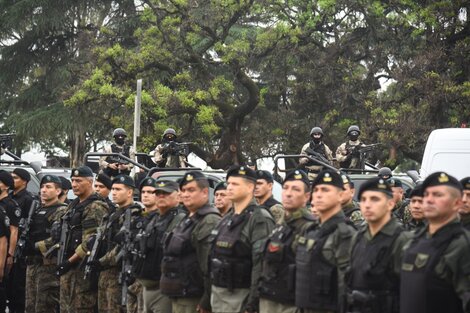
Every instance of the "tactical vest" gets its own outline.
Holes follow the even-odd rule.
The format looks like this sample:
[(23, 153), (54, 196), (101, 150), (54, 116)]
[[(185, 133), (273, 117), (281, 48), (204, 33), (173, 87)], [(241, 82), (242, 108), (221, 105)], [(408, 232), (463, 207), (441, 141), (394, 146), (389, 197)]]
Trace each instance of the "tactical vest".
[(256, 205), (250, 205), (240, 214), (232, 214), (226, 215), (213, 232), (214, 238), (214, 243), (211, 256), (210, 265), (213, 285), (231, 290), (235, 288), (250, 288), (251, 284), (252, 258), (251, 248), (241, 241), (241, 233), (256, 208), (261, 209)]
[(309, 147), (315, 152), (319, 153), (320, 154), (327, 159), (326, 151), (325, 146), (323, 142), (318, 143), (320, 144), (315, 144), (314, 141), (310, 141)]
[(206, 214), (219, 214), (217, 209), (206, 207), (203, 214), (196, 213), (191, 217), (187, 217), (181, 221), (178, 225), (165, 239), (163, 251), (164, 255), (162, 261), (160, 287), (162, 294), (172, 297), (200, 297), (204, 293), (203, 274), (200, 268), (195, 248), (192, 244), (191, 239), (193, 230)]
[(340, 238), (346, 238), (350, 236), (347, 225), (343, 216), (334, 216), (331, 224), (314, 229), (308, 232), (306, 236), (299, 239), (296, 254), (296, 281), (295, 288), (296, 292), (295, 305), (300, 308), (318, 310), (327, 310), (336, 311), (338, 308), (338, 274), (336, 264), (331, 264), (323, 257), (322, 250), (329, 236), (338, 228)]
[[(129, 146), (125, 144), (121, 147), (118, 147), (114, 142), (111, 146), (111, 149), (112, 153), (120, 153), (125, 156), (130, 157), (130, 146)], [(104, 173), (111, 177), (114, 177), (120, 174), (122, 174), (129, 175), (130, 171), (130, 170), (121, 171), (113, 169), (112, 169), (108, 167), (104, 169)], [(114, 163), (116, 157), (114, 156), (109, 156), (104, 160), (109, 163)]]
[[(451, 283), (439, 278), (435, 272), (435, 268), (441, 259), (442, 255), (452, 241), (462, 235), (466, 236), (461, 225), (457, 223), (453, 223), (445, 226), (430, 238), (426, 236), (427, 229), (423, 229), (421, 232), (417, 233), (404, 255), (401, 274), (400, 297), (400, 313), (437, 313), (448, 312), (457, 313), (464, 312), (462, 306), (462, 302), (453, 287)], [(463, 275), (468, 275), (468, 273), (460, 273)]]
[[(364, 311), (372, 313), (399, 313), (398, 302), (399, 278), (393, 275), (393, 270), (392, 249), (395, 241), (403, 230), (403, 227), (397, 227), (392, 236), (382, 236), (376, 240), (369, 241), (364, 239), (364, 235), (368, 228), (366, 228), (359, 232), (356, 238), (352, 251), (350, 268), (347, 274), (348, 294), (348, 307), (349, 311)], [(365, 297), (356, 296), (362, 293)]]
[(180, 217), (185, 214), (175, 208), (161, 216), (157, 214), (153, 215), (146, 225), (143, 228), (138, 237), (139, 256), (135, 261), (133, 270), (136, 278), (146, 279), (156, 281), (160, 281), (161, 275), (161, 265), (163, 257), (163, 240), (165, 235), (168, 231), (168, 228), (175, 218)]
[(264, 250), (263, 269), (262, 277), (260, 283), (259, 292), (261, 297), (280, 303), (291, 305), (295, 305), (295, 255), (291, 247), (295, 237), (294, 229), (287, 225), (280, 225), (275, 228), (266, 245)]
[[(51, 235), (51, 231), (52, 223), (49, 218), (56, 212), (58, 208), (59, 208), (65, 205), (61, 203), (59, 203), (46, 207), (40, 207), (32, 216), (31, 220), (29, 236), (29, 240), (33, 246), (36, 242), (48, 239)], [(33, 249), (26, 249), (25, 255), (40, 255), (40, 252), (36, 251)], [(27, 251), (32, 250), (34, 251)]]

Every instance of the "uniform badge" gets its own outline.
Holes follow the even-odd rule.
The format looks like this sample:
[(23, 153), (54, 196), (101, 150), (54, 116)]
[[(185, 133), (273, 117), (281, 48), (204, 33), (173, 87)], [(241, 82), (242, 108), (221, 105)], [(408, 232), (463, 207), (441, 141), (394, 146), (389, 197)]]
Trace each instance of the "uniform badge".
[(123, 175), (121, 178), (120, 176), (120, 181), (123, 182), (125, 181), (125, 177)]
[(50, 176), (46, 176), (45, 179), (47, 181), (51, 181), (51, 177)]
[(438, 179), (439, 183), (445, 183), (449, 181), (449, 177), (444, 173), (441, 173)]
[(387, 187), (384, 180), (382, 179), (381, 178), (378, 182), (377, 188), (382, 189), (387, 189)]
[(20, 209), (16, 209), (14, 213), (16, 217), (20, 217), (21, 215), (21, 213)]
[(165, 187), (165, 183), (164, 182), (160, 182), (158, 185), (158, 187)]
[(10, 225), (10, 220), (7, 215), (6, 217), (5, 215), (5, 220), (4, 220), (6, 228), (7, 227), (11, 226)]
[(425, 254), (418, 253), (417, 255), (414, 263), (417, 268), (421, 268), (425, 266), (429, 258), (429, 255)]
[(294, 173), (294, 179), (300, 179), (298, 180), (302, 179), (302, 176), (298, 170), (297, 169)]
[(246, 172), (244, 167), (240, 167), (239, 171), (238, 172), (239, 175), (246, 175)]
[(147, 184), (151, 184), (152, 183), (152, 179), (149, 178), (147, 181)]
[(277, 243), (270, 242), (268, 246), (268, 250), (270, 253), (274, 253), (280, 250), (280, 245)]
[(79, 175), (79, 171), (77, 170), (74, 171), (74, 176), (78, 176)]
[(186, 181), (191, 181), (195, 178), (190, 174), (188, 174), (186, 177)]
[(344, 175), (340, 176), (342, 177), (343, 183), (343, 184), (347, 184), (349, 182), (346, 176)]
[(323, 179), (324, 182), (331, 182), (332, 180), (332, 178), (329, 173), (325, 173)]

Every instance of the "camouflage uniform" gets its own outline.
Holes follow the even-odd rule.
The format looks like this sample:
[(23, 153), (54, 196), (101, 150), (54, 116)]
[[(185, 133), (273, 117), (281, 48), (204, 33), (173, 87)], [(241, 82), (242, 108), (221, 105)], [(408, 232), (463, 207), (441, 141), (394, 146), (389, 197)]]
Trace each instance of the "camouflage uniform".
[(281, 203), (277, 201), (271, 196), (268, 200), (264, 202), (261, 206), (265, 207), (272, 215), (276, 224), (280, 222), (284, 217), (284, 208)]
[(353, 199), (351, 202), (343, 206), (342, 209), (346, 217), (353, 223), (356, 228), (357, 229), (358, 229), (364, 225), (365, 225), (365, 221), (358, 205)]
[(409, 200), (407, 199), (408, 200), (401, 201), (396, 204), (392, 211), (393, 216), (397, 218), (399, 222), (403, 224), (404, 225), (410, 222), (412, 218), (411, 212), (409, 206)]
[[(73, 267), (66, 273), (60, 277), (60, 313), (94, 313), (95, 308), (97, 301), (96, 287), (89, 279), (85, 280), (83, 270), (80, 264), (73, 264)], [(88, 251), (87, 244), (89, 237), (95, 233), (100, 221), (102, 220), (108, 209), (105, 202), (99, 200), (99, 197), (94, 194), (84, 201), (88, 201), (92, 197), (96, 199), (86, 205), (83, 209), (81, 216), (80, 224), (82, 232), (82, 241), (77, 246), (74, 251), (83, 261), (86, 256)], [(80, 203), (77, 197), (69, 206), (66, 215), (73, 213), (74, 208)], [(66, 245), (66, 252), (69, 248)]]
[(144, 304), (143, 295), (143, 287), (141, 283), (137, 281), (128, 287), (128, 299), (126, 307), (127, 307), (127, 313), (142, 313), (144, 310), (143, 302)]
[(348, 150), (350, 150), (358, 146), (360, 146), (364, 144), (359, 140), (354, 141), (348, 140), (348, 141), (343, 143), (337, 148), (336, 153), (336, 160), (340, 163), (340, 167), (345, 168), (359, 168), (359, 163), (360, 159), (359, 156), (354, 156), (350, 154)]
[[(328, 160), (330, 164), (333, 164), (333, 157), (331, 149), (322, 141), (320, 145), (316, 145), (311, 142), (306, 143), (302, 148), (300, 154), (303, 155), (308, 155), (307, 149), (310, 148), (314, 151), (320, 154), (326, 159)], [(310, 180), (314, 180), (318, 173), (322, 170), (323, 166), (319, 165), (309, 164), (309, 160), (306, 158), (301, 158), (300, 161), (306, 163), (305, 168), (308, 173), (308, 177)]]
[[(182, 168), (186, 167), (186, 162), (185, 164), (186, 159), (184, 156), (180, 155), (177, 156), (173, 155), (167, 155), (166, 158), (165, 167), (174, 168)], [(154, 158), (156, 164), (158, 164), (164, 161), (165, 159), (163, 155), (164, 151), (164, 146), (163, 144), (159, 144), (155, 149), (155, 153)]]
[[(47, 229), (35, 229), (35, 215), (45, 215), (50, 226), (55, 222), (59, 222), (62, 217), (65, 213), (67, 209), (66, 205), (60, 203), (49, 207), (44, 207), (36, 211), (32, 218), (31, 228), (29, 233), (30, 237), (31, 245), (35, 244), (40, 253), (32, 252), (27, 254), (26, 259), (27, 266), (26, 279), (26, 295), (25, 312), (34, 312), (39, 313), (44, 312), (59, 312), (59, 279), (56, 274), (56, 257), (46, 256), (46, 254), (55, 244), (57, 238), (49, 238), (38, 241), (34, 241), (34, 236), (38, 231), (47, 232)], [(48, 213), (53, 210), (53, 213)]]

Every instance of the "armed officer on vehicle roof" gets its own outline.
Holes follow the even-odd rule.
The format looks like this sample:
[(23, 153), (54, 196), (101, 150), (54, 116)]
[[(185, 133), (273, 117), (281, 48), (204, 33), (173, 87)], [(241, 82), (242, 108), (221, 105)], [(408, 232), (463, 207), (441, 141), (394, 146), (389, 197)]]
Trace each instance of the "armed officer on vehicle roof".
[(341, 201), (342, 209), (347, 218), (352, 222), (357, 230), (364, 225), (364, 219), (361, 213), (358, 203), (354, 199), (355, 191), (355, 187), (354, 183), (347, 174), (341, 174), (344, 184), (344, 189), (343, 196)]
[(57, 273), (60, 277), (60, 313), (90, 313), (94, 312), (97, 300), (96, 291), (96, 286), (89, 280), (84, 278), (84, 274), (83, 267), (80, 266), (87, 255), (88, 250), (87, 243), (89, 237), (96, 233), (99, 224), (108, 209), (105, 202), (99, 196), (94, 193), (93, 186), (93, 172), (88, 166), (82, 166), (72, 170), (71, 176), (73, 193), (77, 196), (69, 205), (65, 214), (62, 219), (61, 232), (58, 255), (58, 262)]
[[(6, 268), (7, 268), (6, 264), (9, 251), (10, 233), (10, 219), (8, 215), (5, 206), (4, 208), (5, 203), (0, 203), (0, 312), (5, 312), (6, 308), (6, 295), (5, 282), (4, 278), (7, 273)], [(6, 171), (0, 169), (0, 198), (8, 197), (8, 189), (12, 187), (14, 183), (12, 178), (10, 174)]]
[(347, 292), (346, 300), (347, 312), (390, 313), (399, 313), (399, 279), (403, 247), (412, 235), (404, 230), (395, 218), (391, 216), (391, 211), (395, 204), (390, 186), (383, 178), (377, 177), (368, 180), (360, 186), (359, 196), (361, 211), (368, 225), (358, 232), (353, 241), (350, 258), (350, 266), (346, 276)]
[(59, 279), (56, 274), (57, 254), (48, 252), (56, 242), (57, 238), (51, 238), (51, 229), (54, 222), (60, 220), (67, 210), (67, 205), (59, 201), (59, 196), (61, 192), (61, 180), (56, 175), (46, 175), (41, 179), (40, 186), (40, 192), (41, 206), (32, 215), (27, 245), (24, 253), (26, 257), (27, 268), (26, 277), (26, 302), (25, 311), (38, 313), (55, 312), (59, 313)]
[(270, 236), (264, 249), (263, 258), (263, 269), (260, 281), (260, 313), (296, 313), (298, 309), (295, 305), (295, 286), (293, 282), (295, 281), (295, 240), (298, 235), (315, 222), (314, 217), (306, 207), (306, 205), (310, 198), (310, 183), (307, 174), (301, 170), (295, 170), (287, 174), (283, 183), (282, 196), (282, 203), (285, 209), (285, 216)]
[[(174, 228), (187, 214), (178, 208), (178, 183), (171, 181), (156, 181), (152, 178), (145, 178), (141, 186), (141, 192), (142, 196), (154, 197), (156, 205), (151, 208), (146, 206), (146, 214), (142, 229), (138, 236), (139, 240), (138, 243), (139, 253), (133, 267), (133, 270), (137, 279), (143, 286), (143, 313), (172, 313), (172, 306), (170, 298), (162, 294), (160, 289), (161, 269), (161, 264), (163, 257), (163, 241), (166, 234), (171, 232)], [(144, 205), (148, 200), (141, 199)]]
[(158, 145), (155, 149), (155, 157), (154, 155), (155, 162), (159, 167), (180, 168), (186, 167), (186, 157), (189, 151), (187, 151), (187, 145), (182, 145), (177, 142), (177, 137), (176, 132), (173, 128), (169, 128), (164, 131), (162, 138), (162, 143)]
[(213, 313), (240, 312), (258, 312), (259, 304), (258, 284), (261, 273), (262, 254), (266, 241), (274, 226), (274, 221), (271, 214), (263, 207), (258, 205), (253, 197), (256, 181), (258, 177), (255, 171), (245, 166), (234, 166), (227, 172), (227, 193), (229, 198), (233, 203), (233, 208), (222, 220), (214, 233), (214, 243), (212, 248), (210, 264), (212, 283), (211, 305)]
[(387, 167), (383, 167), (379, 169), (378, 176), (384, 179), (385, 180), (387, 180), (393, 176), (391, 169)]
[(208, 268), (208, 264), (210, 245), (210, 235), (212, 231), (220, 221), (220, 215), (217, 209), (209, 205), (209, 181), (203, 173), (198, 171), (188, 171), (180, 180), (181, 200), (190, 213), (181, 220), (165, 240), (162, 264), (162, 273), (160, 283), (161, 293), (171, 298), (174, 313), (210, 312), (210, 286)]
[[(319, 160), (331, 165), (333, 161), (333, 157), (331, 149), (323, 142), (324, 133), (320, 127), (313, 127), (310, 132), (310, 136), (312, 140), (304, 145), (301, 150), (300, 155), (308, 155)], [(300, 158), (299, 163), (304, 166), (309, 175), (309, 179), (313, 180), (320, 171), (322, 170), (323, 166), (316, 163), (307, 158)]]
[(343, 143), (337, 148), (336, 153), (336, 159), (339, 163), (341, 168), (353, 168), (355, 169), (360, 168), (360, 154), (359, 149), (364, 145), (359, 138), (360, 134), (360, 130), (357, 125), (353, 125), (348, 128), (347, 132), (347, 136), (349, 140)]
[(437, 172), (428, 176), (423, 183), (424, 196), (423, 201), (424, 215), (428, 223), (426, 227), (417, 233), (407, 246), (404, 254), (401, 272), (400, 299), (400, 313), (413, 313), (470, 312), (470, 264), (469, 233), (462, 226), (458, 217), (458, 211), (462, 204), (462, 185), (457, 179), (444, 172)]
[[(117, 156), (104, 156), (106, 157), (101, 157), (99, 162), (101, 171), (102, 171), (107, 175), (112, 178), (120, 174), (129, 175), (133, 165), (125, 160), (121, 159)], [(135, 159), (135, 152), (132, 146), (126, 143), (127, 132), (122, 128), (116, 128), (113, 132), (114, 143), (105, 147), (103, 151), (105, 153), (119, 153), (133, 160)]]
[(258, 170), (256, 173), (257, 177), (254, 194), (256, 200), (259, 205), (265, 207), (272, 215), (276, 223), (280, 221), (284, 214), (284, 209), (280, 203), (280, 202), (274, 199), (272, 192), (274, 181), (273, 175), (269, 172), (265, 170)]
[(405, 229), (411, 231), (416, 231), (420, 229), (425, 226), (425, 221), (423, 209), (423, 191), (422, 186), (423, 185), (419, 184), (411, 191), (410, 196), (410, 201), (409, 206), (411, 218), (409, 221), (404, 224)]
[(462, 205), (459, 210), (459, 214), (460, 216), (461, 222), (464, 228), (470, 231), (470, 177), (467, 177), (460, 180), (460, 182), (463, 186), (462, 199)]
[(313, 189), (312, 204), (318, 212), (320, 225), (312, 225), (298, 240), (296, 254), (296, 280), (295, 284), (296, 292), (296, 306), (302, 309), (304, 313), (329, 312), (341, 312), (340, 302), (343, 298), (345, 290), (344, 281), (344, 274), (349, 262), (349, 252), (355, 229), (350, 225), (346, 223), (346, 218), (341, 208), (341, 201), (344, 190), (344, 181), (336, 171), (328, 170), (322, 170), (313, 183)]

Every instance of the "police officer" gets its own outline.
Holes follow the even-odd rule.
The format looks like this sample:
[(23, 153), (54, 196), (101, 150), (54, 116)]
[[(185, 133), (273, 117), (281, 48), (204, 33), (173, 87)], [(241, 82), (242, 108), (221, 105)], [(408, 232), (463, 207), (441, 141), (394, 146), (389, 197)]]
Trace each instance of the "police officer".
[(109, 209), (109, 212), (112, 213), (115, 209), (115, 205), (111, 200), (109, 197), (112, 187), (112, 179), (104, 173), (101, 173), (96, 176), (94, 184), (94, 189), (97, 194), (100, 195), (107, 204)]
[[(333, 160), (332, 151), (323, 141), (324, 134), (320, 127), (313, 127), (310, 132), (310, 136), (312, 140), (304, 145), (301, 150), (300, 154), (302, 155), (319, 156), (320, 161), (322, 161), (328, 164), (332, 164)], [(308, 170), (310, 180), (313, 180), (321, 169), (324, 167), (315, 163), (314, 163), (307, 158), (300, 158), (299, 161), (301, 165), (305, 166), (306, 170)]]
[(157, 200), (155, 208), (148, 211), (144, 221), (138, 244), (139, 250), (139, 255), (134, 265), (134, 270), (136, 278), (143, 286), (143, 313), (172, 313), (172, 306), (170, 298), (162, 294), (159, 286), (161, 275), (161, 264), (163, 256), (163, 240), (166, 234), (171, 232), (174, 228), (186, 215), (185, 213), (178, 208), (178, 183), (171, 181), (160, 181), (156, 182), (153, 178), (145, 178), (140, 189), (143, 196), (147, 193), (151, 191)]
[(59, 176), (59, 178), (61, 181), (61, 193), (59, 196), (59, 201), (68, 205), (71, 202), (69, 198), (68, 200), (68, 191), (72, 189), (72, 185), (69, 179), (65, 177), (61, 176)]
[(84, 279), (83, 267), (81, 265), (88, 252), (87, 242), (90, 236), (95, 234), (100, 222), (108, 209), (105, 202), (93, 191), (93, 172), (88, 166), (82, 166), (72, 170), (71, 176), (73, 193), (77, 196), (69, 205), (62, 221), (62, 231), (60, 241), (60, 250), (59, 248), (57, 273), (60, 277), (60, 313), (68, 313), (82, 312), (84, 313), (93, 312), (97, 299), (95, 290), (96, 286), (92, 286), (92, 281)]
[(26, 280), (26, 303), (25, 312), (32, 312), (40, 313), (53, 312), (59, 312), (59, 279), (56, 274), (56, 268), (57, 260), (56, 255), (47, 255), (48, 251), (54, 245), (55, 241), (51, 239), (51, 228), (53, 223), (60, 220), (65, 213), (67, 208), (65, 204), (60, 202), (58, 197), (61, 192), (61, 180), (56, 175), (46, 175), (41, 179), (40, 186), (40, 191), (41, 207), (35, 211), (32, 216), (28, 238), (28, 247), (25, 251), (27, 267)]
[(467, 229), (468, 230), (470, 230), (470, 177), (467, 177), (460, 180), (460, 182), (463, 187), (462, 202), (463, 202), (461, 208), (459, 209), (459, 213), (463, 227)]
[(374, 177), (362, 184), (359, 193), (361, 211), (368, 225), (358, 232), (353, 241), (350, 259), (350, 266), (346, 280), (347, 286), (347, 312), (394, 313), (399, 313), (399, 279), (403, 246), (411, 237), (391, 214), (393, 208), (395, 204), (390, 186), (382, 177)]
[(340, 164), (341, 168), (360, 168), (360, 155), (358, 150), (363, 144), (361, 140), (359, 139), (360, 131), (359, 127), (357, 125), (353, 125), (348, 128), (347, 132), (347, 136), (349, 140), (343, 143), (337, 148), (336, 153), (336, 159)]
[(227, 185), (225, 181), (222, 181), (217, 184), (214, 188), (214, 203), (215, 207), (219, 210), (220, 214), (223, 216), (228, 212), (232, 205), (232, 204), (227, 195)]
[[(101, 171), (102, 171), (107, 175), (112, 178), (120, 174), (129, 175), (133, 165), (124, 160), (120, 160), (115, 156), (108, 156), (106, 157), (101, 157), (99, 162)], [(128, 145), (125, 140), (126, 140), (127, 135), (126, 131), (122, 128), (116, 128), (113, 132), (113, 136), (115, 143), (105, 147), (103, 151), (105, 153), (119, 153), (131, 159), (135, 159), (135, 152), (132, 146)]]
[(259, 303), (258, 282), (261, 274), (262, 254), (266, 241), (274, 225), (274, 221), (270, 213), (263, 207), (258, 205), (253, 197), (256, 181), (258, 177), (255, 171), (245, 166), (233, 166), (226, 174), (228, 198), (233, 202), (233, 209), (225, 216), (217, 228), (212, 249), (210, 266), (212, 279), (212, 292), (211, 303), (213, 312), (258, 312)]
[[(5, 275), (7, 272), (7, 263), (6, 265), (8, 254), (12, 251), (9, 251), (10, 233), (10, 219), (8, 214), (4, 205), (9, 203), (2, 201), (4, 203), (0, 203), (0, 312), (6, 312), (6, 292)], [(14, 183), (10, 173), (4, 170), (0, 170), (0, 197), (2, 200), (8, 196), (8, 189), (12, 187)]]
[(386, 181), (390, 184), (393, 193), (393, 197), (396, 204), (392, 211), (392, 213), (403, 225), (408, 223), (410, 221), (411, 217), (409, 206), (409, 199), (404, 199), (404, 191), (402, 183), (400, 179), (395, 178), (391, 178)]
[(423, 207), (424, 215), (428, 223), (422, 230), (418, 232), (409, 244), (403, 258), (401, 273), (400, 298), (400, 313), (469, 312), (470, 304), (470, 263), (469, 234), (462, 226), (458, 217), (458, 211), (462, 203), (462, 185), (456, 178), (444, 172), (437, 172), (428, 176), (423, 183)]
[(260, 281), (260, 313), (296, 313), (297, 309), (295, 306), (295, 287), (293, 283), (295, 280), (295, 241), (296, 237), (312, 224), (315, 220), (306, 205), (310, 198), (310, 183), (307, 174), (301, 170), (295, 170), (287, 174), (283, 183), (282, 196), (282, 203), (286, 213), (280, 225), (277, 226), (269, 238), (264, 250), (263, 259), (263, 270)]
[(312, 203), (319, 215), (319, 225), (312, 225), (298, 240), (296, 255), (296, 280), (295, 284), (296, 292), (296, 306), (302, 309), (304, 313), (321, 312), (336, 312), (341, 311), (340, 301), (344, 295), (344, 274), (349, 262), (349, 251), (355, 230), (353, 226), (346, 223), (346, 218), (341, 208), (341, 201), (344, 191), (344, 183), (342, 177), (335, 171), (323, 169), (312, 183), (313, 187)]
[(379, 169), (378, 176), (386, 180), (387, 180), (393, 176), (391, 169), (387, 167), (383, 167)]
[(358, 203), (354, 199), (355, 191), (355, 187), (354, 183), (347, 174), (341, 174), (344, 183), (344, 187), (345, 191), (344, 190), (342, 201), (341, 200), (342, 209), (345, 215), (354, 225), (358, 229), (364, 225), (364, 219), (361, 213)]
[(220, 220), (220, 215), (217, 209), (209, 205), (209, 181), (203, 173), (198, 171), (188, 171), (182, 178), (179, 185), (181, 192), (180, 197), (189, 214), (179, 222), (167, 238), (164, 245), (164, 257), (162, 261), (162, 273), (160, 283), (161, 293), (171, 298), (174, 313), (204, 312), (210, 312), (210, 287), (208, 269), (208, 264), (210, 245), (210, 234)]
[(272, 215), (276, 223), (280, 221), (284, 214), (284, 209), (279, 201), (275, 200), (272, 194), (273, 184), (274, 182), (273, 175), (269, 172), (265, 170), (258, 170), (256, 173), (257, 177), (254, 195), (259, 205), (265, 207)]
[(425, 226), (425, 221), (423, 209), (423, 192), (421, 184), (419, 184), (411, 191), (410, 196), (410, 202), (409, 206), (410, 210), (411, 218), (406, 224), (404, 224), (406, 230), (417, 230)]
[(173, 151), (174, 147), (177, 143), (177, 137), (176, 132), (173, 128), (169, 128), (164, 131), (162, 138), (162, 143), (158, 145), (155, 149), (155, 157), (154, 155), (155, 162), (159, 167), (182, 168), (186, 167), (186, 156), (178, 151)]

